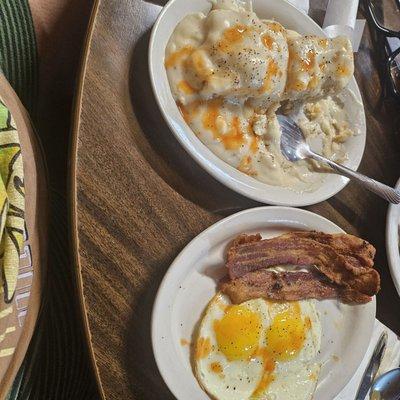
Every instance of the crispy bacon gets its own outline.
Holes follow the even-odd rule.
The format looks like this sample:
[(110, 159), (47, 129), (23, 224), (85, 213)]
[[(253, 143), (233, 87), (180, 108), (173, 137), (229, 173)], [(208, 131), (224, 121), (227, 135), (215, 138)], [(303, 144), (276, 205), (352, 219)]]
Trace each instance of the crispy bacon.
[(372, 268), (374, 264), (373, 258), (374, 259), (376, 251), (374, 247), (367, 241), (350, 234), (327, 234), (322, 232), (310, 231), (298, 231), (294, 232), (290, 232), (280, 237), (283, 238), (294, 238), (298, 237), (311, 239), (323, 244), (328, 245), (335, 249), (340, 254), (349, 258), (354, 258), (367, 267)]
[[(293, 232), (270, 239), (262, 240), (260, 235), (240, 235), (228, 250), (226, 266), (229, 270), (229, 275), (231, 279), (243, 277), (252, 272), (273, 266), (280, 265), (314, 266), (332, 283), (341, 288), (341, 297), (345, 293), (347, 297), (365, 295), (365, 299), (375, 295), (380, 289), (380, 278), (378, 272), (373, 267), (374, 247), (367, 242), (352, 235), (342, 234), (328, 234), (312, 231), (314, 232)], [(317, 283), (313, 282), (314, 287)]]
[(275, 272), (267, 269), (262, 269), (248, 273), (242, 277), (222, 283), (220, 288), (222, 292), (228, 295), (233, 303), (238, 304), (251, 299), (258, 298), (263, 298), (275, 301), (295, 301), (312, 298), (319, 300), (337, 298), (346, 303), (366, 303), (370, 301), (371, 297), (360, 293), (351, 289), (344, 289), (337, 285), (328, 281), (326, 277), (316, 271)]

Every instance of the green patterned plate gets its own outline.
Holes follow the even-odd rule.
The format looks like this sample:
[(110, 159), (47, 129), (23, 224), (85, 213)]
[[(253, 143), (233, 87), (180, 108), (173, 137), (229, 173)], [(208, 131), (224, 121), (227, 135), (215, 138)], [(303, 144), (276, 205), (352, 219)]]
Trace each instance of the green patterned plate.
[[(0, 173), (12, 200), (8, 205), (8, 216), (12, 215), (14, 219), (12, 226), (3, 237), (2, 246), (14, 252), (20, 252), (18, 273), (15, 280), (9, 268), (3, 275), (9, 283), (3, 290), (4, 284), (0, 288), (0, 399), (5, 397), (15, 377), (22, 362), (34, 330), (40, 306), (40, 295), (45, 264), (45, 230), (47, 225), (45, 171), (42, 155), (26, 112), (4, 76), (0, 72), (0, 153)], [(0, 193), (0, 226), (4, 217), (6, 200), (2, 199)], [(24, 201), (25, 196), (25, 224), (21, 225)], [(6, 262), (3, 255), (0, 247), (0, 262)], [(23, 163), (24, 176), (21, 175)], [(4, 254), (13, 254), (6, 251)]]

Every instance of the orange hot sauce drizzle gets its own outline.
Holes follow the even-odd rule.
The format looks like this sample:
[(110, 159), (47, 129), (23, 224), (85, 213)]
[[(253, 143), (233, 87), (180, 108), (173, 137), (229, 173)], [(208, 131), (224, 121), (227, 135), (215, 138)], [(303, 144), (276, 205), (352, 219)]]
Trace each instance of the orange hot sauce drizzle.
[(193, 48), (190, 46), (186, 46), (171, 54), (165, 61), (165, 67), (168, 68), (174, 67), (180, 60), (186, 56), (190, 55), (193, 51)]
[(195, 356), (197, 360), (205, 358), (209, 355), (212, 349), (210, 338), (208, 338), (200, 337), (197, 341), (196, 345)]
[(219, 99), (215, 99), (208, 102), (207, 107), (202, 119), (203, 127), (208, 130), (212, 132), (214, 139), (222, 143), (226, 149), (230, 150), (234, 150), (239, 148), (244, 142), (244, 136), (240, 126), (240, 121), (238, 116), (234, 116), (230, 124), (230, 128), (228, 132), (223, 135), (218, 128), (217, 124), (217, 120), (220, 115), (220, 108), (223, 102)]
[(274, 42), (275, 43), (273, 38), (269, 35), (268, 34), (264, 34), (261, 38), (261, 40), (265, 47), (271, 50), (273, 46)]
[(199, 107), (201, 103), (202, 102), (197, 100), (187, 105), (183, 105), (182, 103), (178, 102), (177, 101), (177, 105), (186, 123), (190, 124), (194, 117), (197, 115)]
[(263, 84), (259, 89), (259, 93), (261, 94), (266, 92), (271, 89), (271, 85), (272, 83), (273, 77), (277, 75), (279, 70), (278, 66), (276, 62), (270, 59), (267, 69), (263, 82)]
[(223, 32), (223, 36), (219, 43), (218, 44), (219, 49), (224, 52), (227, 52), (233, 44), (240, 42), (244, 37), (245, 34), (249, 32), (250, 28), (244, 25), (238, 24), (230, 28), (228, 28)]
[(213, 373), (217, 374), (221, 374), (223, 373), (223, 369), (220, 363), (218, 362), (214, 362), (210, 364), (210, 368)]
[(267, 347), (258, 349), (252, 357), (261, 357), (263, 360), (264, 371), (257, 387), (253, 393), (251, 398), (256, 398), (263, 394), (266, 389), (275, 379), (274, 370), (277, 361), (284, 361), (292, 359), (299, 353), (303, 346), (306, 337), (306, 333), (311, 327), (311, 321), (308, 316), (303, 320), (300, 306), (298, 301), (290, 304), (287, 310), (280, 312), (275, 316), (271, 325), (267, 331), (266, 337), (267, 343)]
[(190, 344), (190, 343), (187, 339), (181, 338), (180, 340), (180, 344), (183, 346), (189, 346)]
[(178, 84), (178, 90), (184, 93), (185, 94), (189, 95), (193, 94), (197, 92), (197, 90), (193, 87), (185, 80), (181, 80)]

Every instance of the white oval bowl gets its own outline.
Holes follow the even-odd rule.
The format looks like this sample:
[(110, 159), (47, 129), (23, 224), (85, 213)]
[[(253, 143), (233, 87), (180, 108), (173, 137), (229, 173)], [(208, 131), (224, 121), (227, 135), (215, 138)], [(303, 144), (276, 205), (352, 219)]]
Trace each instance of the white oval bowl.
[[(161, 375), (171, 391), (178, 400), (206, 400), (210, 398), (200, 387), (192, 370), (190, 348), (181, 344), (181, 339), (190, 340), (195, 328), (206, 306), (217, 291), (217, 280), (221, 277), (227, 245), (240, 233), (260, 232), (263, 237), (272, 237), (294, 230), (314, 230), (330, 233), (340, 233), (345, 232), (332, 222), (316, 214), (301, 209), (282, 207), (260, 207), (243, 211), (228, 217), (216, 223), (201, 233), (185, 247), (170, 266), (159, 288), (153, 308), (152, 317), (152, 343), (155, 359)], [(314, 398), (320, 400), (332, 400), (345, 386), (357, 370), (367, 350), (373, 330), (376, 310), (375, 296), (370, 303), (352, 306), (342, 304), (335, 300), (318, 301), (316, 306), (321, 319), (322, 333), (321, 352), (318, 360), (323, 364)]]
[[(188, 14), (196, 12), (208, 12), (211, 4), (206, 0), (170, 0), (160, 14), (153, 28), (150, 40), (149, 51), (149, 65), (151, 82), (155, 96), (163, 116), (172, 131), (185, 150), (212, 176), (231, 189), (247, 197), (264, 203), (277, 205), (302, 206), (314, 204), (330, 198), (342, 189), (348, 184), (348, 179), (334, 174), (328, 175), (320, 187), (316, 191), (299, 193), (287, 188), (269, 185), (259, 181), (239, 171), (222, 160), (217, 156), (200, 141), (184, 120), (172, 96), (164, 64), (165, 49), (171, 34), (180, 20)], [(297, 31), (303, 34), (311, 34), (326, 36), (320, 27), (309, 17), (284, 0), (253, 0), (254, 11), (262, 18), (274, 18), (286, 27)], [(346, 144), (346, 149), (350, 158), (344, 164), (350, 168), (356, 170), (360, 163), (364, 152), (366, 131), (364, 111), (362, 109), (360, 134), (349, 139)], [(354, 77), (350, 81), (349, 87), (353, 92), (358, 100), (362, 103), (361, 95)]]

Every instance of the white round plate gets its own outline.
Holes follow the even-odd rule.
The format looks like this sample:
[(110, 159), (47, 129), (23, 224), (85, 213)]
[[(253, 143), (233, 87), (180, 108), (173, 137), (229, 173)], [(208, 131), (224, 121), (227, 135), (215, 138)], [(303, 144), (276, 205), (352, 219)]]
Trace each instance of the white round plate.
[[(395, 285), (399, 295), (400, 295), (400, 250), (399, 246), (400, 234), (400, 205), (390, 204), (388, 208), (386, 228), (386, 247), (390, 272)], [(396, 183), (396, 188), (400, 188), (400, 180)]]
[[(261, 207), (244, 211), (223, 219), (204, 231), (188, 244), (171, 265), (162, 282), (155, 301), (152, 317), (152, 342), (155, 358), (163, 379), (178, 400), (209, 400), (208, 396), (200, 387), (192, 371), (190, 360), (190, 347), (182, 344), (181, 340), (190, 341), (196, 325), (209, 301), (216, 292), (217, 282), (225, 273), (224, 261), (226, 246), (239, 234), (260, 232), (264, 238), (271, 237), (293, 230), (316, 230), (328, 233), (337, 233), (344, 232), (337, 225), (318, 215), (301, 209), (281, 207)], [(320, 361), (323, 364), (314, 400), (332, 400), (348, 382), (359, 366), (368, 347), (374, 324), (376, 306), (375, 298), (369, 304), (349, 306), (334, 300), (317, 301), (317, 305), (322, 327), (322, 337)]]
[[(235, 191), (254, 200), (269, 204), (295, 206), (303, 206), (318, 203), (331, 197), (341, 190), (348, 183), (348, 179), (334, 174), (328, 174), (322, 185), (316, 191), (299, 193), (287, 188), (265, 184), (239, 171), (223, 161), (204, 145), (191, 130), (184, 120), (173, 98), (164, 66), (164, 56), (167, 43), (175, 27), (182, 18), (191, 13), (198, 12), (203, 12), (207, 13), (210, 8), (210, 2), (206, 0), (170, 0), (160, 14), (153, 28), (149, 48), (149, 66), (152, 85), (154, 93), (162, 113), (171, 130), (187, 152), (209, 173), (220, 182)], [(324, 32), (313, 20), (284, 0), (253, 0), (253, 8), (260, 18), (273, 18), (282, 23), (285, 27), (293, 29), (303, 34), (313, 34), (321, 36), (326, 36)], [(349, 139), (346, 144), (346, 148), (349, 158), (344, 164), (355, 171), (358, 167), (364, 153), (366, 130), (364, 108), (358, 114), (358, 127), (360, 134)], [(344, 105), (349, 112), (349, 119), (353, 122), (356, 109), (352, 98), (348, 95)], [(357, 100), (362, 104), (361, 95), (356, 82), (353, 76), (348, 88), (354, 93)]]

